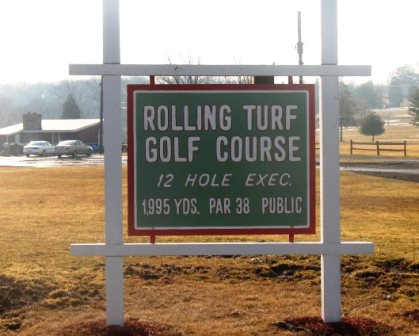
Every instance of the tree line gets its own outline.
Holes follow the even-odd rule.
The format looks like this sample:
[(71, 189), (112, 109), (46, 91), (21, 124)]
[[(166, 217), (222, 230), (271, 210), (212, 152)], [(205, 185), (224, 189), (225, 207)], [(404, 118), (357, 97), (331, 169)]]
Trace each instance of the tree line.
[(376, 85), (370, 81), (357, 86), (349, 84), (340, 83), (339, 92), (339, 97), (341, 126), (345, 127), (358, 125), (368, 112), (374, 109), (385, 108), (395, 108), (412, 106), (416, 94), (419, 89), (419, 74), (414, 71), (412, 67), (404, 66), (397, 69), (392, 76), (388, 85)]
[[(101, 81), (98, 77), (84, 80), (65, 80), (57, 83), (19, 84), (0, 85), (0, 127), (8, 126), (22, 121), (22, 114), (29, 112), (36, 112), (41, 114), (43, 119), (90, 118), (99, 118), (100, 113)], [(411, 112), (415, 121), (419, 122), (418, 112), (419, 108), (419, 75), (409, 66), (404, 66), (395, 70), (388, 85), (379, 85), (369, 82), (358, 85), (340, 83), (339, 90), (340, 118), (342, 127), (353, 126), (358, 126), (365, 115), (373, 109), (388, 107), (398, 107), (411, 104)], [(197, 84), (220, 83), (251, 83), (251, 77), (228, 77), (220, 78), (186, 76), (181, 78), (171, 77), (157, 77), (157, 83), (190, 83)], [(148, 83), (148, 78), (138, 77), (122, 78), (121, 92), (122, 102), (126, 102), (126, 93), (124, 88), (130, 83)], [(126, 115), (123, 110), (121, 118), (125, 121)]]
[(374, 85), (371, 81), (358, 86), (348, 85), (341, 82), (339, 88), (339, 102), (340, 124), (341, 131), (340, 136), (342, 141), (343, 127), (354, 126), (359, 126), (359, 130), (361, 134), (372, 136), (372, 142), (375, 136), (384, 133), (384, 121), (376, 114), (371, 110), (391, 107), (395, 108), (402, 107), (408, 107), (409, 113), (412, 117), (411, 123), (416, 126), (419, 126), (419, 75), (410, 66), (404, 66), (397, 69), (391, 78), (389, 85)]

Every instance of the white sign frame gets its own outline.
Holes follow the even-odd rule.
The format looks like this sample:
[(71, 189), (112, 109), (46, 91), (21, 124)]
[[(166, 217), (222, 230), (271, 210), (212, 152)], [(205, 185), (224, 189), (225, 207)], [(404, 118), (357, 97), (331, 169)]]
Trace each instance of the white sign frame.
[[(321, 255), (321, 309), (322, 317), (325, 322), (339, 322), (341, 317), (340, 258), (341, 254), (373, 254), (373, 242), (341, 242), (340, 237), (339, 141), (338, 86), (338, 76), (370, 76), (371, 66), (338, 66), (337, 45), (337, 0), (321, 0), (321, 65), (185, 65), (120, 65), (119, 0), (103, 0), (103, 64), (91, 65), (70, 65), (70, 75), (103, 75), (104, 142), (105, 152), (105, 243), (97, 244), (71, 244), (71, 254), (77, 256), (105, 256), (106, 294), (106, 317), (107, 325), (124, 325), (123, 260), (124, 256), (202, 255), (307, 254)], [(122, 205), (122, 181), (121, 147), (122, 131), (120, 114), (121, 108), (120, 88), (122, 75), (128, 76), (177, 75), (206, 75), (293, 76), (320, 76), (321, 99), (320, 104), (320, 172), (321, 242), (284, 243), (226, 243), (128, 244), (123, 242)]]

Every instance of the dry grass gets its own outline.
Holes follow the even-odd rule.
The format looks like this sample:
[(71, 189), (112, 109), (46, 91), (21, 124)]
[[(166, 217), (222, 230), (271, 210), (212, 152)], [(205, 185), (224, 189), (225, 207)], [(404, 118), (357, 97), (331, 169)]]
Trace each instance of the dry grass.
[(341, 211), (342, 229), (342, 239), (349, 240), (374, 241), (376, 245), (375, 254), (380, 256), (397, 257), (404, 257), (413, 260), (417, 258), (418, 242), (414, 237), (418, 235), (419, 221), (419, 191), (418, 184), (413, 182), (402, 182), (392, 179), (379, 178), (351, 173), (341, 175), (341, 183), (342, 187), (341, 196), (342, 207)]
[[(390, 126), (385, 127), (385, 133), (375, 137), (375, 141), (389, 141), (400, 142), (407, 141), (407, 157), (412, 158), (419, 158), (419, 127), (408, 125), (401, 126)], [(371, 142), (371, 137), (360, 134), (358, 129), (351, 129), (343, 131), (343, 143), (341, 143), (341, 155), (350, 155), (350, 140), (357, 142)], [(386, 157), (394, 157), (403, 158), (404, 154), (403, 150), (403, 146), (397, 145), (399, 146), (384, 146), (383, 149), (394, 149), (401, 150), (400, 152), (386, 151), (381, 151), (379, 156)], [(356, 146), (363, 148), (369, 148), (373, 151), (365, 151), (355, 150), (354, 153), (357, 156), (370, 156), (377, 157), (377, 156), (374, 146)]]
[[(375, 137), (375, 140), (384, 141), (400, 141), (405, 140), (409, 143), (419, 143), (419, 127), (411, 125), (401, 125), (399, 126), (385, 126), (385, 132), (381, 135)], [(354, 129), (345, 129), (343, 133), (343, 141), (349, 142), (351, 139), (355, 141), (371, 141), (372, 137), (363, 135), (359, 133), (359, 129), (358, 128)]]
[[(403, 125), (397, 126), (391, 125), (393, 126), (385, 126), (385, 133), (375, 137), (374, 141), (387, 141), (400, 142), (407, 141), (407, 158), (419, 158), (419, 127), (408, 125)], [(357, 142), (371, 142), (372, 137), (363, 135), (360, 133), (358, 128), (352, 128), (343, 130), (343, 140), (340, 144), (340, 154), (345, 157), (350, 157), (350, 140)], [(403, 150), (399, 152), (385, 151), (381, 151), (380, 156), (386, 158), (404, 158), (403, 146), (385, 146), (384, 149), (392, 149)], [(353, 157), (377, 157), (375, 146), (357, 146), (355, 147), (368, 148), (372, 151), (354, 150)], [(317, 139), (319, 139), (319, 134), (317, 133)]]
[[(77, 242), (102, 242), (104, 213), (103, 204), (103, 169), (98, 167), (71, 167), (42, 169), (0, 168), (0, 220), (2, 227), (0, 234), (0, 315), (0, 335), (62, 335), (65, 326), (104, 318), (103, 259), (74, 257), (69, 256), (69, 244)], [(206, 258), (191, 257), (127, 258), (125, 263), (126, 311), (127, 317), (170, 325), (185, 335), (294, 335), (293, 331), (279, 330), (273, 327), (276, 322), (290, 318), (319, 315), (320, 299), (319, 258), (315, 257), (258, 257)], [(417, 307), (417, 243), (415, 239), (419, 222), (419, 189), (416, 183), (342, 173), (342, 236), (344, 240), (374, 241), (376, 245), (376, 257), (344, 257), (343, 262), (343, 310), (345, 315), (366, 317), (378, 321), (387, 321), (395, 330), (394, 335), (413, 335), (418, 331), (414, 321)], [(282, 239), (286, 237), (251, 237), (251, 239)], [(297, 237), (301, 240), (317, 240), (318, 236)], [(139, 241), (141, 238), (130, 238), (126, 241)]]

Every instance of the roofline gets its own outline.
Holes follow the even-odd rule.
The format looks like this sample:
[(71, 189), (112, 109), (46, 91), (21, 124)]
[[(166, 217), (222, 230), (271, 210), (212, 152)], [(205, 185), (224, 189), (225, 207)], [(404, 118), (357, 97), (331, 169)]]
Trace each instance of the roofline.
[[(23, 127), (23, 123), (19, 123), (12, 125), (4, 127), (4, 128), (16, 126), (20, 124), (22, 124), (22, 128), (16, 131), (14, 131), (10, 133), (0, 133), (0, 136), (9, 136), (21, 133), (29, 133), (27, 134), (34, 133), (56, 133), (60, 132), (65, 133), (73, 133), (81, 131), (90, 127), (95, 126), (100, 124), (100, 119), (96, 119), (98, 120), (91, 124), (78, 128), (74, 130), (62, 130), (58, 129), (54, 130), (24, 130)], [(48, 120), (57, 120), (55, 119), (45, 119)], [(88, 120), (96, 120), (94, 119), (85, 119)]]
[(9, 125), (11, 126), (6, 126), (0, 129), (8, 128), (17, 127), (19, 125), (21, 125), (21, 128), (19, 130), (13, 131), (9, 133), (0, 133), (0, 136), (8, 136), (17, 134), (21, 132), (22, 132), (23, 128), (23, 123), (16, 123), (18, 124)]
[(73, 133), (81, 131), (90, 127), (95, 126), (100, 124), (100, 121), (93, 123), (76, 129), (74, 130), (62, 130), (58, 129), (54, 130), (40, 130), (28, 131), (22, 130), (22, 132), (27, 133), (38, 133), (36, 132), (49, 133), (60, 132)]
[(22, 132), (22, 130), (19, 130), (19, 131), (8, 133), (0, 133), (0, 136), (9, 136), (18, 134)]

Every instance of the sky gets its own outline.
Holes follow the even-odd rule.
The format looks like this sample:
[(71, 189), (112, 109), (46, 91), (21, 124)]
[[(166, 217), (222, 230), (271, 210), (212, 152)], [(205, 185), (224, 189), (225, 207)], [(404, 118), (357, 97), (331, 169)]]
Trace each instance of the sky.
[[(295, 47), (297, 40), (297, 12), (301, 10), (304, 51), (303, 60), (305, 64), (320, 64), (320, 0), (148, 0), (120, 0), (121, 64), (155, 64), (186, 63), (190, 60), (204, 64), (266, 64), (287, 65), (298, 64), (298, 56)], [(68, 71), (68, 64), (102, 63), (102, 0), (0, 0), (0, 84), (24, 82), (52, 82), (70, 78)], [(419, 10), (419, 0), (338, 0), (339, 64), (356, 65), (372, 65), (372, 76), (359, 78), (351, 77), (344, 80), (359, 82), (370, 81), (386, 84), (397, 66), (409, 65), (419, 72), (419, 51), (417, 17)]]

